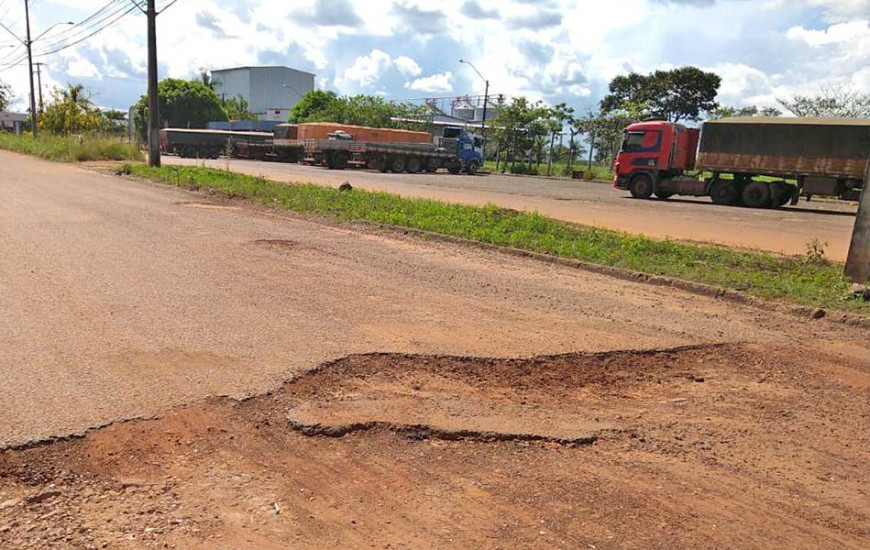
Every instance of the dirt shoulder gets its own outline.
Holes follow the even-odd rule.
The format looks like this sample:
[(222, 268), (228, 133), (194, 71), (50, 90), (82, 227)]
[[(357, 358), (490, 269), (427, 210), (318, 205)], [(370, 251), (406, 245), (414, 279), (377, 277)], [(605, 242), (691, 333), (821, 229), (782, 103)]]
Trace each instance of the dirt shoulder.
[(652, 352), (619, 352), (508, 360), (382, 354), (357, 356), (333, 362), (285, 384), (278, 392), (240, 402), (220, 398), (184, 407), (159, 420), (119, 423), (79, 439), (0, 454), (0, 544), (5, 548), (323, 548), (327, 547), (508, 548), (865, 548), (870, 540), (870, 500), (867, 495), (870, 415), (870, 369), (863, 363), (757, 345), (717, 345)]

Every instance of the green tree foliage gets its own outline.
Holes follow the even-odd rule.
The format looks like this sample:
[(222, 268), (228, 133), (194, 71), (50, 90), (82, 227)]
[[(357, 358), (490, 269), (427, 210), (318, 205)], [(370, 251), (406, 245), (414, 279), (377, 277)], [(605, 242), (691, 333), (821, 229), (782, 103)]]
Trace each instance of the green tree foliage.
[(13, 95), (10, 86), (0, 81), (0, 111), (6, 111), (9, 107), (12, 101)]
[(222, 105), (230, 121), (253, 120), (257, 120), (257, 116), (250, 112), (250, 107), (248, 102), (242, 95), (238, 95), (235, 97), (222, 100)]
[(390, 102), (381, 97), (372, 95), (338, 96), (332, 91), (315, 90), (306, 94), (292, 110), (289, 121), (298, 123), (307, 122), (329, 122), (370, 127), (420, 129), (426, 126), (430, 115), (429, 109), (424, 106)]
[(778, 99), (779, 103), (786, 109), (796, 116), (801, 117), (834, 117), (857, 118), (870, 118), (870, 94), (856, 91), (846, 86), (824, 85), (818, 94), (813, 96), (796, 96), (793, 100)]
[(683, 120), (699, 120), (702, 114), (719, 107), (715, 100), (722, 80), (717, 74), (705, 72), (694, 67), (683, 67), (668, 71), (657, 71), (649, 75), (631, 74), (618, 76), (611, 81), (608, 94), (602, 99), (600, 107), (603, 113), (621, 113), (634, 120), (651, 119), (660, 119), (676, 122)]
[[(161, 123), (162, 127), (197, 128), (204, 128), (207, 122), (214, 121), (227, 121), (228, 117), (220, 99), (213, 90), (201, 82), (167, 78), (158, 83), (158, 95)], [(147, 95), (143, 95), (135, 107), (134, 119), (140, 131), (140, 138), (145, 139), (148, 117), (148, 100)]]
[[(497, 113), (490, 123), (490, 140), (496, 143), (500, 158), (504, 159), (512, 172), (533, 171), (532, 163), (540, 164), (545, 157), (554, 134), (561, 130), (562, 126), (560, 120), (567, 120), (571, 112), (565, 105), (560, 105), (558, 112), (539, 102), (532, 103), (526, 97), (516, 97), (508, 104), (499, 108)], [(524, 168), (523, 161), (528, 164)]]
[(55, 87), (51, 92), (50, 98), (39, 118), (39, 127), (43, 130), (53, 134), (63, 135), (92, 133), (100, 130), (101, 122), (100, 110), (91, 102), (89, 94), (82, 85), (70, 85), (66, 88)]
[(625, 128), (636, 120), (632, 115), (616, 112), (607, 113), (601, 112), (590, 112), (584, 117), (576, 120), (575, 127), (578, 132), (583, 134), (590, 148), (595, 154), (594, 160), (598, 163), (608, 166), (612, 164), (621, 147), (624, 137)]
[(296, 105), (292, 108), (289, 120), (290, 123), (295, 123), (311, 121), (315, 118), (319, 118), (325, 116), (329, 113), (336, 113), (339, 109), (335, 104), (340, 101), (337, 95), (334, 91), (314, 90), (305, 94)]
[(752, 117), (756, 116), (767, 117), (778, 117), (782, 115), (782, 111), (773, 107), (759, 107), (755, 106), (741, 107), (721, 106), (708, 112), (707, 120), (715, 120), (723, 118), (736, 117)]

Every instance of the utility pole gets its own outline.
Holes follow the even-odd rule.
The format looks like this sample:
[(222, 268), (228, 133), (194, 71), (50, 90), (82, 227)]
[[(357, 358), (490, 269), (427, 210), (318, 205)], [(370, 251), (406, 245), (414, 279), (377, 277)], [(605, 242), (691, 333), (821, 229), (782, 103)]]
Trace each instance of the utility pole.
[(148, 84), (149, 106), (148, 136), (149, 156), (149, 165), (153, 167), (159, 167), (161, 163), (159, 145), (160, 116), (159, 111), (158, 88), (157, 46), (156, 35), (156, 20), (157, 14), (154, 0), (147, 0), (147, 9), (146, 13), (148, 21), (147, 37), (148, 41)]
[(845, 267), (845, 275), (855, 283), (866, 284), (870, 281), (870, 158), (868, 161), (857, 215), (852, 236), (850, 248)]
[(32, 47), (29, 13), (29, 0), (24, 0), (25, 9), (26, 31), (26, 40), (25, 44), (27, 51), (29, 70), (30, 100), (31, 119), (32, 131), (33, 136), (37, 137), (38, 132), (36, 106), (36, 101), (33, 70)]
[(36, 66), (37, 70), (38, 97), (39, 105), (39, 111), (40, 115), (44, 112), (44, 108), (42, 88), (41, 81), (41, 67), (45, 65), (43, 62), (38, 62), (34, 64)]
[(484, 165), (486, 161), (487, 130), (486, 125), (488, 104), (489, 80), (485, 78), (485, 88), (484, 103), (482, 119), (482, 137), (483, 143), (482, 150), (482, 154)]

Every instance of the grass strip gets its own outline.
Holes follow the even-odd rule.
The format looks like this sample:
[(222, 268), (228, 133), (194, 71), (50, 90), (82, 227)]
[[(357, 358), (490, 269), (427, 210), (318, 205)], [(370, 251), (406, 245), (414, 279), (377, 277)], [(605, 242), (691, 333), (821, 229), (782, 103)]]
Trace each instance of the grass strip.
[(29, 134), (22, 135), (0, 132), (0, 149), (37, 156), (45, 159), (64, 162), (78, 162), (108, 160), (142, 160), (143, 156), (136, 144), (126, 143), (114, 138), (76, 137), (68, 137), (43, 134), (36, 138)]
[(134, 175), (193, 189), (208, 188), (232, 197), (246, 197), (266, 205), (343, 221), (367, 221), (417, 229), (598, 264), (708, 284), (744, 292), (764, 299), (781, 299), (800, 305), (842, 310), (870, 315), (870, 303), (845, 299), (851, 283), (842, 275), (842, 264), (827, 261), (817, 253), (802, 257), (782, 256), (770, 253), (732, 249), (727, 247), (657, 239), (565, 223), (531, 212), (518, 212), (491, 205), (478, 207), (355, 189), (349, 192), (312, 184), (289, 184), (211, 168), (170, 166), (155, 168), (142, 165), (127, 165), (124, 170)]

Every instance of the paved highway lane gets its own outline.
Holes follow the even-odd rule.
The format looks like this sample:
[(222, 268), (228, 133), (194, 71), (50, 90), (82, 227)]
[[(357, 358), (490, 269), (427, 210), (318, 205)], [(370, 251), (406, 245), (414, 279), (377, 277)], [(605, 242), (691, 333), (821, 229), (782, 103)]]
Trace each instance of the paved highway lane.
[[(708, 198), (674, 198), (667, 201), (644, 201), (631, 199), (629, 194), (602, 183), (499, 175), (455, 176), (442, 172), (435, 174), (386, 174), (362, 170), (332, 171), (319, 167), (233, 159), (230, 164), (232, 170), (282, 181), (302, 181), (336, 186), (346, 181), (360, 188), (476, 205), (489, 203), (520, 210), (534, 210), (561, 220), (658, 237), (703, 241), (790, 254), (803, 254), (812, 239), (827, 243), (828, 258), (845, 261), (857, 205), (850, 203), (827, 201), (801, 202), (797, 207), (774, 210), (714, 206)], [(195, 160), (168, 156), (163, 158), (167, 164), (196, 164)], [(204, 162), (209, 166), (227, 168), (226, 159)]]
[(576, 351), (663, 347), (731, 341), (793, 344), (809, 337), (814, 345), (855, 340), (855, 354), (868, 354), (866, 335), (822, 321), (808, 327), (791, 317), (660, 287), (644, 285), (468, 246), (423, 241), (392, 232), (329, 224), (268, 210), (210, 202), (200, 194), (2, 152), (0, 219), (0, 447), (75, 432), (118, 419), (154, 415), (169, 407), (212, 395), (243, 395), (267, 391), (292, 374), (353, 353), (385, 352), (513, 357)]

